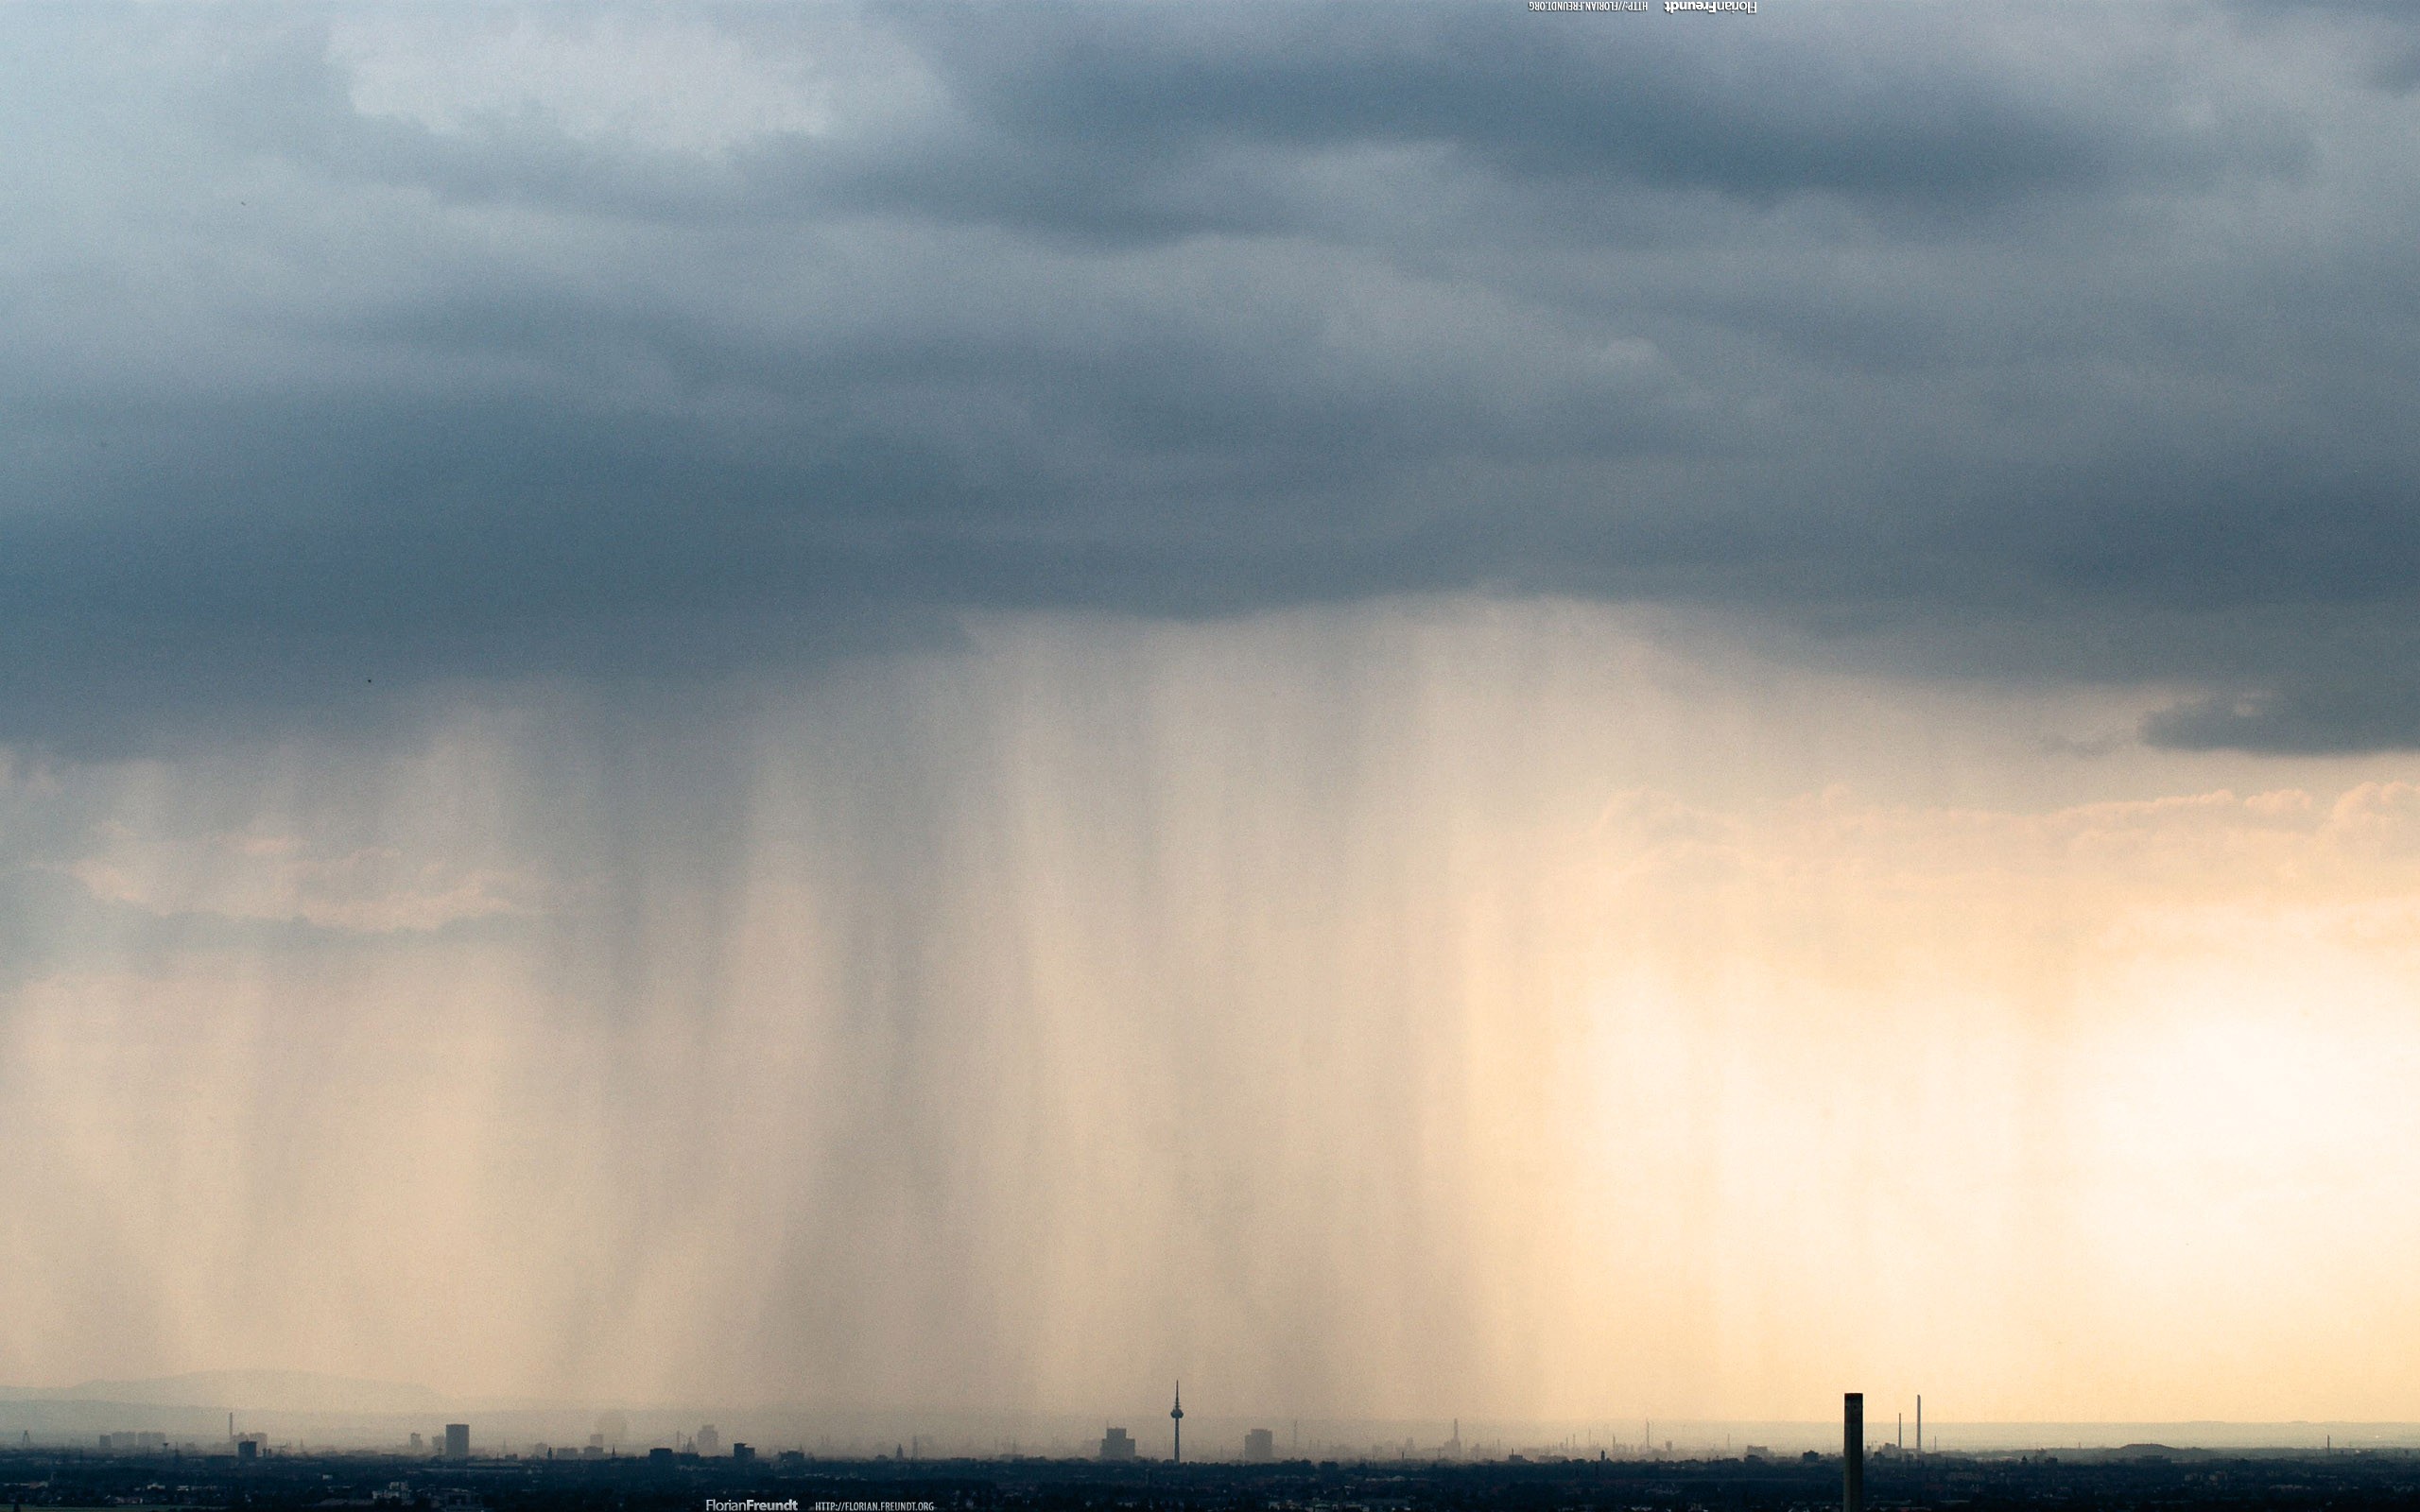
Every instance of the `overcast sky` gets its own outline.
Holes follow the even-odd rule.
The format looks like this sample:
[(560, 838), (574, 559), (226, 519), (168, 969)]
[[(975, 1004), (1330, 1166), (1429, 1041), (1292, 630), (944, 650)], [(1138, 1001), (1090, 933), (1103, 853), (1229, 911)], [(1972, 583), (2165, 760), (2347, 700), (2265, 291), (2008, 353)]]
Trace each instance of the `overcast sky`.
[(1973, 1418), (2390, 1418), (2420, 1398), (2407, 1260), (2420, 1245), (2420, 25), (2403, 6), (1806, 4), (1717, 16), (1389, 4), (0, 9), (0, 1385), (271, 1367), (570, 1400), (1158, 1413), (1177, 1374), (1208, 1422), (1249, 1417), (1820, 1418), (1850, 1383)]
[(1, 729), (26, 742), (112, 744), (198, 710), (283, 718), (341, 709), (364, 679), (697, 672), (931, 636), (968, 606), (1201, 615), (1440, 590), (1685, 602), (1775, 624), (1814, 649), (1965, 676), (2171, 686), (2153, 741), (2291, 750), (2420, 742), (2411, 632), (2420, 528), (2414, 504), (2420, 31), (2395, 7), (1772, 5), (1755, 16), (1530, 13), (1517, 4), (650, 9), (16, 9), (8, 19), (0, 198)]

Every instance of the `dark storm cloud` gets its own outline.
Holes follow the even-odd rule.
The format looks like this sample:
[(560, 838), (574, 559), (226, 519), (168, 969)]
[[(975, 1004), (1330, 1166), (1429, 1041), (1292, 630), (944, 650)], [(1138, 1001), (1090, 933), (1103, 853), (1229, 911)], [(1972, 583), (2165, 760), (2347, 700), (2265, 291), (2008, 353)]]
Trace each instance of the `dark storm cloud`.
[(2158, 744), (2188, 749), (2245, 748), (2284, 753), (2326, 754), (2381, 747), (2414, 745), (2414, 730), (2420, 730), (2420, 688), (2406, 671), (2401, 678), (2350, 679), (2340, 676), (2330, 682), (2297, 685), (2238, 696), (2213, 696), (2192, 698), (2163, 711), (2149, 720), (2147, 733)]
[[(1953, 673), (2180, 682), (2207, 690), (2148, 729), (2167, 743), (2309, 750), (2420, 743), (2403, 617), (2420, 563), (2411, 378), (2420, 308), (2407, 153), (2419, 105), (2377, 65), (2414, 45), (2400, 13), (2304, 8), (1962, 9), (1772, 6), (1756, 18), (1533, 14), (1513, 6), (741, 11), (696, 21), (607, 12), (12, 12), (0, 229), (0, 733), (57, 743), (138, 741), (164, 717), (279, 718), (348, 707), (368, 679), (679, 676), (926, 637), (959, 608), (1085, 607), (1181, 615), (1426, 590), (1685, 598)], [(655, 96), (581, 71), (602, 52), (654, 58), (647, 27), (719, 31), (737, 61), (663, 77)], [(704, 133), (758, 62), (806, 106)], [(506, 24), (565, 48), (558, 65), (502, 64)]]
[(1582, 31), (1555, 23), (1509, 25), (1500, 8), (1285, 10), (1246, 8), (1175, 17), (1143, 11), (1050, 9), (926, 26), (923, 32), (995, 140), (1052, 143), (1135, 174), (1236, 144), (1303, 151), (1345, 143), (1432, 144), (1520, 177), (1622, 181), (1767, 198), (1813, 190), (1883, 198), (1984, 201), (2051, 185), (2099, 181), (2146, 146), (2056, 100), (2026, 98), (1928, 15), (1912, 18), (1924, 43), (1878, 55), (1857, 29), (1825, 25), (1679, 38)]

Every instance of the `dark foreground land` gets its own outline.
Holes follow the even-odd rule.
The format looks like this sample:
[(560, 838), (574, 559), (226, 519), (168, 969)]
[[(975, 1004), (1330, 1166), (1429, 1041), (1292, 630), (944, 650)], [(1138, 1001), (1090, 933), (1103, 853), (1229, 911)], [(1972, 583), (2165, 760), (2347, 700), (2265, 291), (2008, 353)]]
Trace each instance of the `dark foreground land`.
[[(730, 1459), (438, 1462), (375, 1454), (279, 1455), (255, 1461), (173, 1454), (117, 1457), (32, 1448), (0, 1453), (0, 1494), (15, 1507), (378, 1508), (503, 1512), (767, 1512), (795, 1503), (796, 1512), (1616, 1512), (1621, 1509), (1839, 1508), (1841, 1500), (1839, 1460), (1588, 1461), (1468, 1464), (1110, 1465), (1038, 1460), (734, 1462)], [(2204, 1507), (2412, 1508), (2420, 1512), (2420, 1455), (2408, 1451), (2288, 1452), (2132, 1452), (1869, 1460), (1865, 1502), (1870, 1508), (2159, 1508), (2164, 1512)]]

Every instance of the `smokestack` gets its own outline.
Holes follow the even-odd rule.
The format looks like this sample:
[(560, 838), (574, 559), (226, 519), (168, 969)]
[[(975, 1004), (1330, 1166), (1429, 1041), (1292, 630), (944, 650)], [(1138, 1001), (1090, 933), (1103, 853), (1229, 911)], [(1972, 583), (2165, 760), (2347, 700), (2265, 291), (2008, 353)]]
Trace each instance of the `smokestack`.
[(1843, 1401), (1843, 1512), (1863, 1512), (1863, 1400), (1861, 1393), (1845, 1393)]

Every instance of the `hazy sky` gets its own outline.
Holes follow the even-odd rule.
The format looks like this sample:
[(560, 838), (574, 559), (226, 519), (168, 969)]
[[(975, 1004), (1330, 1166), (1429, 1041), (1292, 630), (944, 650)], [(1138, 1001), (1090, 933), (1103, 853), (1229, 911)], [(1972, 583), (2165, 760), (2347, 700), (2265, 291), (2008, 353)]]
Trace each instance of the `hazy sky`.
[(1765, 4), (1755, 17), (1389, 4), (662, 9), (9, 8), (0, 17), (0, 1383), (233, 1368), (310, 1368), (480, 1394), (1093, 1412), (1152, 1398), (1180, 1373), (1212, 1414), (1823, 1417), (1844, 1387), (1974, 1418), (2412, 1418), (2420, 1133), (2420, 24), (2393, 6)]

